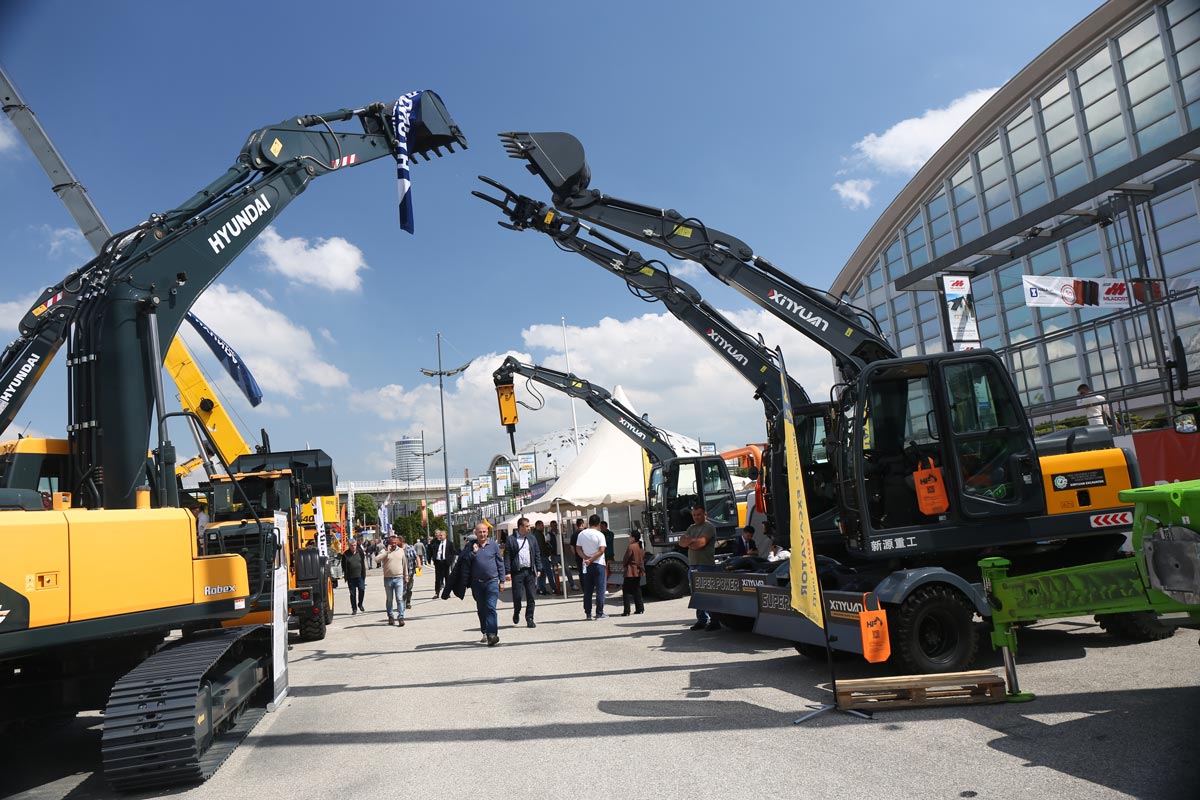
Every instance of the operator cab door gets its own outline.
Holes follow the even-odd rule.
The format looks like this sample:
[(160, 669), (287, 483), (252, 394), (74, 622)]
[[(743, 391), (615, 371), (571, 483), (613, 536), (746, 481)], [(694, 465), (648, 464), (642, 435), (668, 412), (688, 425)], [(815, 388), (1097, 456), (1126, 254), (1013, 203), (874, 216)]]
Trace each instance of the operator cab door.
[(1008, 373), (995, 355), (987, 351), (972, 351), (965, 354), (944, 357), (938, 361), (945, 421), (944, 450), (947, 458), (943, 472), (953, 479), (961, 516), (972, 519), (997, 516), (1029, 516), (1045, 514), (1045, 501), (1032, 433)]

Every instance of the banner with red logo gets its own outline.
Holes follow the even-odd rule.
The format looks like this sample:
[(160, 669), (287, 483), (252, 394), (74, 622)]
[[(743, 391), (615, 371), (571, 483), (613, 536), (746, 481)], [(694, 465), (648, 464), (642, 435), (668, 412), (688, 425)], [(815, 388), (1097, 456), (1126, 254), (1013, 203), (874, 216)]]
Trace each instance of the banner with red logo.
[(962, 351), (978, 349), (981, 345), (969, 275), (943, 275), (942, 279), (943, 293), (951, 337), (951, 343), (953, 351)]
[(1088, 306), (1106, 308), (1125, 308), (1131, 305), (1131, 293), (1130, 282), (1110, 279), (1096, 280), (1028, 275), (1023, 275), (1022, 279), (1025, 292), (1026, 305), (1036, 307), (1071, 307)]

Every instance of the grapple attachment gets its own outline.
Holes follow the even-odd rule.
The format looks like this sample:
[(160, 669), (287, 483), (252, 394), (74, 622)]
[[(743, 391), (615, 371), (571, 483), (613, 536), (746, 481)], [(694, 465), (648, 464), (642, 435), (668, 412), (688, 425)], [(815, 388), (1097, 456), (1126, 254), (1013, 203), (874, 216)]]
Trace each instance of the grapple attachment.
[(410, 154), (424, 156), (428, 161), (430, 152), (441, 158), (440, 147), (446, 147), (448, 152), (453, 153), (453, 145), (457, 144), (465, 150), (467, 146), (467, 141), (465, 136), (449, 114), (439, 95), (431, 90), (423, 90), (415, 109), (408, 139)]
[(562, 132), (508, 132), (499, 135), (509, 156), (527, 161), (527, 169), (542, 179), (551, 190), (556, 203), (586, 190), (590, 182), (590, 171), (582, 145), (573, 135)]

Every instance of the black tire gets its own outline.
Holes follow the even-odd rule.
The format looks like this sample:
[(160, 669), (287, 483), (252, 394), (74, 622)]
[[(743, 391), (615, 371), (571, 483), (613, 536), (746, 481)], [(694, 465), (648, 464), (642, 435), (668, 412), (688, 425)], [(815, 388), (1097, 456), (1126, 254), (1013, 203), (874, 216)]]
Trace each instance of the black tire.
[(301, 641), (319, 641), (324, 639), (326, 635), (326, 625), (324, 613), (312, 614), (310, 609), (305, 609), (299, 621), (299, 637)]
[(332, 624), (334, 616), (335, 606), (335, 600), (334, 589), (337, 585), (331, 577), (327, 582), (326, 593), (323, 605), (323, 611), (324, 621), (326, 626)]
[(803, 657), (816, 661), (827, 661), (827, 652), (825, 647), (818, 645), (806, 643), (795, 643), (795, 650)]
[(714, 618), (724, 627), (732, 631), (745, 632), (752, 632), (755, 621), (753, 618), (729, 614), (713, 614)]
[(689, 585), (687, 565), (677, 559), (672, 558), (658, 562), (648, 570), (647, 587), (656, 597), (666, 600), (681, 598), (688, 593)]
[(919, 587), (898, 607), (888, 608), (892, 660), (908, 673), (921, 674), (962, 671), (968, 668), (974, 659), (978, 643), (978, 632), (974, 623), (975, 609), (968, 599), (957, 590), (945, 585), (933, 584)]
[(1096, 615), (1095, 620), (1107, 633), (1117, 638), (1133, 642), (1147, 642), (1164, 640), (1174, 635), (1175, 628), (1161, 622), (1158, 615), (1151, 611), (1135, 611), (1110, 614)]

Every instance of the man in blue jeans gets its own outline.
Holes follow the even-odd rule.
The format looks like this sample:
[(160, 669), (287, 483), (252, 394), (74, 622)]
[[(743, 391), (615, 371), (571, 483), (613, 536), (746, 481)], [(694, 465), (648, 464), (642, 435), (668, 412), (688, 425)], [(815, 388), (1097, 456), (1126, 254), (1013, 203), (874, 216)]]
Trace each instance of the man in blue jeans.
[(580, 566), (583, 588), (583, 600), (586, 620), (592, 620), (592, 595), (594, 589), (596, 597), (596, 619), (606, 619), (607, 615), (604, 610), (607, 580), (605, 556), (606, 540), (600, 530), (600, 517), (594, 513), (588, 520), (589, 527), (581, 531), (576, 542), (576, 552), (580, 560)]
[(481, 643), (486, 642), (489, 647), (499, 644), (498, 630), (497, 607), (499, 593), (504, 587), (504, 562), (498, 544), (489, 540), (490, 530), (486, 522), (479, 522), (475, 528), (476, 546), (473, 552), (464, 547), (463, 558), (471, 559), (468, 568), (472, 595), (476, 602), (482, 636)]
[[(409, 578), (409, 561), (406, 553), (400, 546), (398, 537), (390, 536), (387, 549), (380, 560), (383, 569), (387, 616), (389, 625), (405, 626), (404, 588)], [(396, 617), (393, 616), (393, 604), (397, 607)]]

